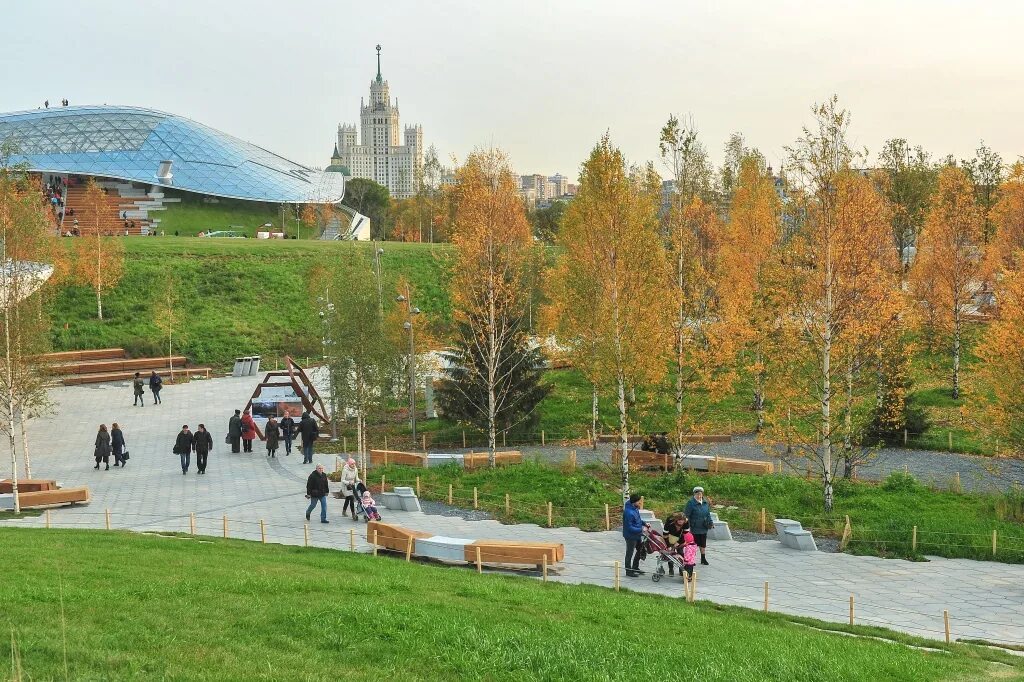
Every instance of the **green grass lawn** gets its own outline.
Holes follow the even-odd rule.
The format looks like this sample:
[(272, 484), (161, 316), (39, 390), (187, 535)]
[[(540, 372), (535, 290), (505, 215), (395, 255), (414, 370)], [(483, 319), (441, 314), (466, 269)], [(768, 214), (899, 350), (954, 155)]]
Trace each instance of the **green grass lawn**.
[[(167, 210), (152, 212), (151, 217), (161, 220), (158, 229), (169, 235), (194, 236), (201, 232), (224, 230), (233, 230), (250, 237), (255, 237), (256, 232), (261, 230), (263, 225), (268, 223), (273, 226), (273, 231), (282, 231), (282, 212), (279, 204), (229, 199), (219, 199), (215, 202), (205, 202), (195, 194), (174, 192), (170, 189), (168, 196), (181, 200), (166, 203)], [(297, 231), (294, 208), (289, 204), (285, 209), (285, 225), (284, 230), (289, 237), (295, 235)], [(302, 224), (298, 229), (300, 238), (315, 238), (314, 230)]]
[[(95, 295), (87, 287), (71, 286), (58, 291), (51, 304), (54, 350), (123, 347), (136, 357), (166, 354), (166, 342), (153, 321), (155, 308), (169, 278), (173, 278), (185, 322), (176, 334), (175, 354), (184, 354), (196, 363), (226, 368), (237, 355), (263, 354), (266, 366), (272, 358), (290, 354), (300, 358), (321, 353), (317, 314), (309, 302), (307, 279), (312, 265), (336, 259), (369, 259), (373, 247), (366, 243), (185, 238), (128, 238), (125, 273), (120, 283), (104, 296), (104, 321), (96, 320)], [(450, 314), (447, 295), (441, 283), (439, 257), (445, 248), (425, 245), (388, 244), (383, 259), (386, 279), (406, 275), (417, 289), (417, 304), (433, 319), (445, 321)]]
[[(809, 620), (594, 587), (545, 584), (520, 578), (474, 574), (471, 570), (421, 565), (333, 551), (210, 539), (199, 540), (92, 531), (1, 529), (0, 544), (5, 550), (4, 580), (0, 581), (0, 621), (6, 638), (14, 636), (21, 662), (24, 680), (318, 680), (327, 679), (476, 680), (584, 680), (693, 679), (713, 681), (811, 680), (940, 680), (1019, 679), (1021, 660), (970, 645), (929, 643), (875, 628), (854, 628), (854, 632), (890, 638), (894, 641), (840, 636), (804, 626)], [(922, 651), (895, 642), (925, 644), (943, 651)], [(816, 624), (829, 629), (850, 630), (846, 626)]]
[[(848, 549), (855, 553), (917, 558), (925, 554), (1024, 564), (1024, 495), (1018, 490), (1005, 495), (939, 491), (923, 487), (906, 474), (896, 473), (881, 484), (837, 480), (833, 514), (823, 515), (821, 483), (785, 475), (763, 476), (681, 471), (669, 474), (637, 472), (631, 476), (631, 489), (645, 496), (646, 507), (663, 519), (668, 512), (682, 509), (696, 484), (705, 487), (714, 503), (736, 508), (718, 510), (733, 528), (760, 531), (760, 509), (766, 509), (767, 532), (774, 533), (773, 521), (775, 517), (797, 519), (818, 536), (841, 537), (846, 515), (850, 516), (853, 533)], [(412, 484), (419, 475), (423, 498), (445, 500), (451, 483), (456, 505), (471, 506), (475, 487), (480, 505), (504, 521), (547, 524), (547, 502), (553, 505), (553, 524), (595, 530), (604, 528), (604, 504), (610, 505), (612, 525), (619, 524), (621, 501), (619, 472), (606, 466), (593, 465), (573, 470), (528, 462), (517, 466), (468, 472), (456, 465), (424, 469), (391, 466), (369, 471), (370, 481), (378, 484), (382, 473), (391, 484)], [(991, 538), (993, 529), (998, 533), (996, 554), (992, 555)], [(510, 495), (511, 514), (505, 514), (505, 493)], [(913, 526), (918, 526), (917, 548), (912, 547)]]

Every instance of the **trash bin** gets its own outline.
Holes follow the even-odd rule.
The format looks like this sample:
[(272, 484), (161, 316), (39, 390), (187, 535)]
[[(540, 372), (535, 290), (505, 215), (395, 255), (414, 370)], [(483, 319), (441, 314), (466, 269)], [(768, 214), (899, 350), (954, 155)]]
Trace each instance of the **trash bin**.
[(250, 373), (252, 358), (250, 357), (243, 357), (242, 362), (240, 376), (248, 376)]
[(242, 370), (243, 366), (244, 358), (236, 358), (233, 369), (232, 376), (234, 377), (238, 377), (242, 376)]
[(261, 359), (261, 356), (252, 356), (250, 369), (248, 374), (251, 376), (253, 375), (257, 375), (259, 371)]

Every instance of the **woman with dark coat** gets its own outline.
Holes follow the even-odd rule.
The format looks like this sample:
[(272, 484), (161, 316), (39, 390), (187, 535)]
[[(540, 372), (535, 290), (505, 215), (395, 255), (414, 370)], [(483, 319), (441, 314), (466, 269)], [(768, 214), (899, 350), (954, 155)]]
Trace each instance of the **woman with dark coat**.
[(105, 424), (101, 424), (95, 441), (94, 456), (96, 462), (95, 469), (99, 469), (101, 460), (106, 466), (105, 470), (109, 470), (109, 457), (111, 453), (111, 440), (110, 435)]
[(197, 457), (197, 466), (198, 474), (205, 474), (209, 453), (213, 447), (213, 442), (211, 434), (205, 428), (204, 424), (200, 423), (193, 435), (193, 448)]
[(115, 461), (114, 464), (115, 467), (126, 465), (126, 459), (124, 455), (126, 448), (126, 444), (121, 430), (116, 422), (112, 424), (110, 435), (111, 441), (112, 452)]
[(270, 457), (276, 457), (276, 451), (278, 447), (280, 435), (280, 427), (275, 419), (271, 417), (266, 424), (265, 431), (267, 454)]
[(241, 417), (241, 435), (243, 447), (243, 452), (252, 453), (252, 442), (256, 437), (256, 426), (249, 410), (246, 410)]

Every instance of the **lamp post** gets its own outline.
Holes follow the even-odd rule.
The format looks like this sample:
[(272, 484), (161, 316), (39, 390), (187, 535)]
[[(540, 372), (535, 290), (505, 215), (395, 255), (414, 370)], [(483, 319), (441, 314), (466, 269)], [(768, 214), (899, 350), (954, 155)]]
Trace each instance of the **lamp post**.
[(410, 422), (412, 441), (416, 440), (415, 379), (415, 354), (413, 317), (421, 313), (420, 308), (412, 306), (410, 288), (406, 284), (406, 294), (397, 296), (396, 301), (400, 303), (406, 303), (407, 319), (403, 324), (403, 328), (409, 332), (409, 355), (408, 359), (409, 377), (409, 390)]
[(338, 442), (337, 427), (337, 400), (334, 370), (328, 351), (328, 347), (334, 344), (333, 338), (328, 338), (327, 331), (331, 321), (330, 316), (335, 310), (334, 304), (330, 302), (329, 287), (325, 289), (325, 295), (317, 298), (320, 307), (319, 314), (321, 321), (322, 349), (324, 363), (327, 369), (331, 402), (331, 442)]
[(374, 240), (374, 260), (377, 284), (378, 292), (379, 308), (382, 320), (383, 318), (383, 305), (382, 282), (382, 270), (381, 257), (384, 252), (383, 248), (377, 246), (377, 242)]

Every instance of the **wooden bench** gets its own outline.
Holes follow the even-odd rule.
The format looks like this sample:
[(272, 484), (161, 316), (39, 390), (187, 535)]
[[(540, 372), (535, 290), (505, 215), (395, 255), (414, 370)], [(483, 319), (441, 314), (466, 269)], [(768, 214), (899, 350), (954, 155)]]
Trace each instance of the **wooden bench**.
[(88, 487), (79, 487), (21, 493), (19, 489), (19, 501), (21, 509), (37, 509), (70, 505), (77, 503), (89, 503), (91, 499)]
[[(638, 450), (634, 450), (629, 453), (628, 458), (630, 469), (655, 468), (667, 471), (673, 470), (674, 466), (674, 456), (670, 454), (661, 454), (654, 452)], [(613, 467), (620, 467), (622, 463), (622, 458), (621, 449), (617, 448), (612, 451), (611, 463)]]
[[(19, 494), (23, 493), (32, 492), (54, 490), (59, 489), (55, 480), (33, 479), (19, 479), (18, 484)], [(0, 480), (0, 494), (13, 494), (13, 485), (11, 479)]]
[(549, 566), (564, 560), (564, 545), (560, 543), (544, 542), (533, 542), (490, 540), (478, 540), (465, 546), (464, 557), (467, 562), (476, 562), (476, 548), (480, 549), (480, 558), (482, 563), (499, 564), (517, 564), (542, 566), (545, 555)]
[(378, 521), (370, 521), (367, 526), (367, 541), (373, 543), (375, 530), (377, 534), (377, 545), (395, 551), (406, 552), (408, 548), (410, 539), (412, 539), (412, 551), (415, 552), (415, 540), (431, 537), (435, 534), (420, 531), (416, 531), (399, 526)]
[(369, 457), (369, 466), (385, 466), (389, 464), (396, 464), (417, 467), (425, 467), (427, 459), (426, 454), (389, 450), (370, 450)]
[[(471, 452), (463, 456), (463, 465), (465, 469), (473, 469), (481, 467), (487, 467), (489, 463), (488, 453), (475, 453)], [(521, 451), (502, 451), (500, 452), (495, 452), (495, 462), (496, 466), (505, 466), (513, 464), (521, 464), (523, 457)]]

